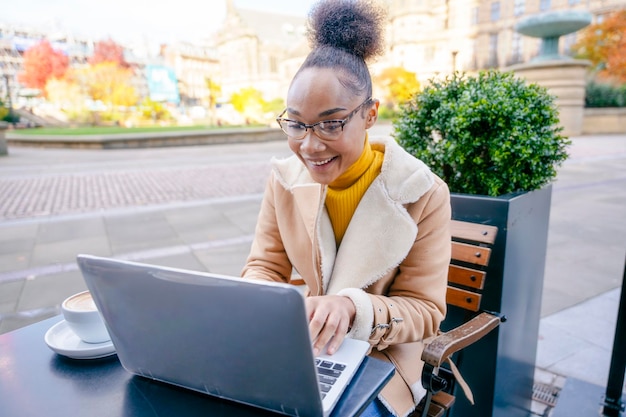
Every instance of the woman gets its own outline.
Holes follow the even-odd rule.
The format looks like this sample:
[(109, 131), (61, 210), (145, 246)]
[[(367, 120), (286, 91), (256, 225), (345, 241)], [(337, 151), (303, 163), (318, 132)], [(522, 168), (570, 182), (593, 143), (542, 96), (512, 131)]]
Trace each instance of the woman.
[(288, 282), (293, 273), (299, 274), (307, 285), (306, 307), (310, 318), (309, 329), (316, 355), (328, 344), (328, 353), (334, 353), (346, 336), (369, 341), (372, 347), (370, 356), (395, 363), (397, 373), (363, 415), (409, 415), (425, 392), (420, 384), (422, 340), (434, 334), (445, 314), (445, 298), (450, 249), (450, 205), (448, 187), (420, 161), (411, 156), (392, 140), (369, 141), (367, 131), (377, 120), (379, 102), (372, 98), (372, 81), (365, 61), (381, 52), (384, 13), (369, 1), (324, 0), (314, 6), (310, 15), (310, 34), (312, 50), (293, 79), (287, 94), (287, 107), (277, 119), (287, 137), (294, 156), (284, 160), (274, 160), (259, 216), (254, 242), (243, 273), (243, 277)]

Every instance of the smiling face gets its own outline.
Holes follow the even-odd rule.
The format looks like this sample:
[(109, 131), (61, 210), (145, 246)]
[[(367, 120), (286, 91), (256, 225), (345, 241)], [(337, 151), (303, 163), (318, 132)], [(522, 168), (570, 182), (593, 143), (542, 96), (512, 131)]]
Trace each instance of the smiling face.
[[(331, 141), (323, 141), (309, 128), (304, 138), (299, 140), (289, 139), (290, 148), (304, 164), (315, 181), (322, 184), (330, 184), (358, 160), (363, 150), (365, 139), (365, 131), (375, 123), (377, 116), (378, 102), (374, 100), (364, 106), (344, 125), (342, 134), (336, 139)], [(287, 112), (283, 117), (309, 124), (332, 119), (344, 119), (368, 97), (356, 96), (342, 85), (333, 69), (311, 67), (300, 72), (293, 81), (287, 94)]]

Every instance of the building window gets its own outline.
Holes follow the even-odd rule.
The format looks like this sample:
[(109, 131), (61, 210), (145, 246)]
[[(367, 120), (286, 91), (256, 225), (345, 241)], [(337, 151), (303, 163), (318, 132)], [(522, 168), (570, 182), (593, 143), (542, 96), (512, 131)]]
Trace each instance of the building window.
[(500, 3), (498, 2), (494, 2), (492, 3), (491, 4), (491, 21), (496, 21), (500, 19)]
[(513, 34), (511, 50), (512, 50), (511, 55), (512, 64), (522, 62), (523, 56), (523, 38), (521, 34), (515, 31)]
[(488, 60), (487, 67), (492, 68), (498, 67), (498, 33), (493, 33), (489, 35), (489, 56)]
[(479, 8), (477, 7), (473, 7), (471, 13), (471, 24), (473, 25), (477, 25), (479, 22)]
[(525, 8), (525, 0), (514, 0), (514, 15), (517, 16), (524, 14)]
[(551, 6), (551, 1), (549, 0), (540, 0), (540, 10), (543, 11), (549, 10)]

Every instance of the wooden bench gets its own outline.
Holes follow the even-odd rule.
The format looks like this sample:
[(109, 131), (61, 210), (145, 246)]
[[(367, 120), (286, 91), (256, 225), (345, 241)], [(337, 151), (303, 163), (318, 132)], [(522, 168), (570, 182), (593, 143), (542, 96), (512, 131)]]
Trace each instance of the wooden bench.
[[(489, 264), (492, 249), (498, 231), (497, 227), (462, 221), (453, 220), (451, 224), (452, 246), (451, 262), (449, 267), (448, 278), (447, 303), (449, 307), (454, 306), (466, 311), (464, 323), (432, 339), (425, 347), (421, 358), (425, 363), (422, 375), (422, 384), (427, 391), (427, 395), (410, 416), (415, 417), (440, 417), (454, 404), (455, 397), (450, 393), (453, 387), (450, 380), (454, 375), (441, 366), (454, 354), (484, 337), (506, 319), (496, 314), (481, 310), (482, 291), (487, 279), (486, 270)], [(295, 285), (304, 285), (304, 280), (295, 276), (290, 282)], [(439, 375), (441, 370), (446, 373), (446, 379)]]
[[(441, 366), (450, 359), (452, 355), (479, 340), (496, 328), (506, 319), (492, 312), (481, 311), (482, 292), (487, 278), (486, 272), (497, 233), (497, 227), (453, 220), (451, 225), (452, 243), (452, 253), (448, 276), (447, 304), (465, 310), (467, 319), (464, 323), (434, 338), (426, 345), (422, 355), (424, 366), (422, 374), (422, 384), (427, 391), (427, 395), (421, 402), (412, 416), (431, 417), (443, 416), (454, 404), (455, 398), (451, 393), (451, 384), (449, 379), (454, 375)], [(445, 378), (439, 374), (445, 371)]]

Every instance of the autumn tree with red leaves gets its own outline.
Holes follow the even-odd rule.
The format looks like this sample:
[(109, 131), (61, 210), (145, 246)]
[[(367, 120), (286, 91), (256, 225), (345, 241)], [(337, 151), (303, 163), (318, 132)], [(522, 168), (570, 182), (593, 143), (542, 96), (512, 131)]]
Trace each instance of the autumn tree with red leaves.
[(132, 82), (133, 76), (133, 72), (130, 66), (124, 57), (124, 48), (110, 38), (106, 40), (99, 41), (95, 44), (93, 56), (89, 60), (89, 67), (84, 71), (77, 73), (81, 85), (83, 85), (88, 92), (89, 96), (95, 101), (100, 101), (112, 107), (119, 106), (131, 106), (137, 103), (138, 98)]
[(622, 83), (626, 83), (626, 39), (626, 9), (613, 12), (600, 22), (589, 26), (582, 30), (578, 41), (572, 48), (580, 58), (588, 59), (596, 70), (599, 78), (609, 80), (613, 80)]
[(111, 39), (99, 41), (95, 44), (93, 56), (87, 61), (92, 65), (96, 65), (105, 62), (111, 62), (116, 64), (122, 68), (129, 68), (130, 66), (125, 59), (123, 47)]
[(18, 81), (27, 87), (39, 89), (44, 92), (47, 81), (53, 78), (59, 79), (64, 76), (69, 66), (69, 59), (62, 51), (54, 49), (48, 40), (44, 40), (25, 51), (23, 58), (23, 65), (24, 71), (18, 74)]

